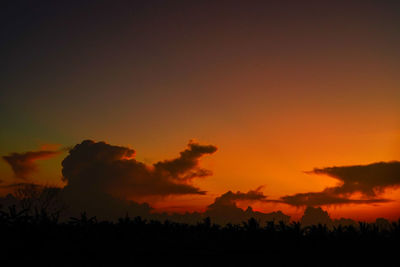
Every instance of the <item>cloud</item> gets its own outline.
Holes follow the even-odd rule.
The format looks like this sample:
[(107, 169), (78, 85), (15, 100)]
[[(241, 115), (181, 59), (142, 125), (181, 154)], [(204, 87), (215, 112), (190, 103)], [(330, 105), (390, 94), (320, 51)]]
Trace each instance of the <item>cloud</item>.
[(326, 225), (329, 229), (333, 229), (333, 227), (339, 227), (350, 226), (357, 227), (358, 223), (357, 222), (353, 220), (348, 218), (332, 219), (331, 218), (327, 211), (324, 210), (320, 207), (316, 207), (308, 206), (304, 211), (302, 218), (300, 220), (301, 226), (304, 227), (321, 224)]
[(237, 201), (266, 201), (266, 196), (260, 191), (262, 187), (243, 193), (239, 191), (235, 193), (230, 191), (216, 198), (214, 203), (208, 207), (206, 212), (202, 213), (169, 214), (152, 212), (152, 208), (148, 204), (135, 202), (137, 199), (155, 196), (194, 194), (206, 194), (202, 190), (192, 185), (191, 181), (196, 178), (202, 178), (211, 174), (211, 171), (199, 167), (199, 161), (202, 156), (213, 153), (218, 149), (211, 145), (202, 145), (191, 141), (185, 150), (181, 152), (177, 158), (157, 162), (151, 165), (147, 165), (135, 159), (135, 151), (127, 147), (111, 145), (104, 142), (97, 142), (90, 140), (86, 140), (71, 149), (68, 156), (62, 162), (62, 172), (64, 179), (67, 183), (62, 192), (63, 198), (68, 205), (70, 214), (75, 214), (84, 211), (102, 218), (114, 219), (120, 216), (124, 216), (127, 212), (132, 216), (140, 215), (146, 218), (166, 220), (165, 219), (194, 223), (206, 217), (211, 217), (213, 221), (220, 223), (240, 223), (254, 217), (263, 222), (275, 220), (288, 222), (290, 217), (279, 211), (267, 214), (253, 211), (250, 207), (245, 211), (236, 206)]
[(400, 186), (400, 162), (396, 161), (390, 162), (380, 162), (367, 165), (341, 166), (336, 167), (318, 168), (309, 173), (320, 174), (324, 174), (339, 180), (343, 183), (341, 186), (334, 188), (335, 193), (350, 193), (359, 192), (367, 196), (375, 196), (380, 193), (386, 188)]
[(354, 199), (334, 193), (328, 189), (321, 192), (316, 192), (300, 193), (292, 195), (286, 196), (281, 197), (279, 202), (285, 203), (294, 206), (311, 206), (332, 205), (357, 204), (372, 204), (383, 203), (391, 201), (391, 200), (380, 198), (358, 199)]
[(36, 161), (42, 159), (47, 159), (52, 157), (60, 153), (60, 151), (43, 150), (39, 151), (31, 151), (23, 153), (12, 153), (7, 156), (2, 157), (11, 167), (14, 173), (14, 177), (25, 180), (28, 179), (31, 174), (37, 172), (38, 168)]
[[(377, 197), (387, 188), (400, 186), (400, 162), (396, 161), (390, 162), (380, 162), (367, 165), (339, 166), (320, 168), (316, 168), (312, 171), (306, 173), (317, 174), (323, 174), (339, 180), (341, 184), (340, 186), (330, 187), (320, 192), (316, 192), (300, 193), (282, 197), (276, 202), (281, 202), (295, 206), (308, 206), (331, 205), (358, 204), (375, 204), (388, 202), (392, 200)], [(354, 193), (361, 193), (362, 198), (358, 199), (351, 198)]]
[(247, 193), (243, 193), (239, 191), (235, 193), (231, 191), (229, 191), (216, 198), (214, 202), (210, 206), (209, 204), (209, 208), (212, 208), (218, 206), (236, 206), (236, 202), (239, 201), (265, 201), (267, 197), (260, 191), (263, 187), (258, 187), (257, 189), (248, 191)]
[(187, 149), (181, 152), (179, 157), (171, 160), (166, 160), (158, 162), (150, 166), (138, 161), (134, 159), (135, 153), (133, 149), (127, 147), (110, 145), (104, 142), (95, 142), (91, 140), (86, 140), (69, 151), (69, 155), (62, 162), (62, 172), (64, 179), (67, 183), (67, 188), (74, 191), (93, 192), (106, 192), (119, 197), (123, 198), (147, 196), (159, 196), (193, 194), (204, 194), (206, 193), (190, 183), (194, 178), (203, 177), (211, 174), (212, 172), (199, 168), (199, 159), (204, 155), (213, 153), (218, 149), (214, 146), (208, 145), (202, 145), (192, 142), (189, 143)]
[(328, 213), (328, 212), (319, 207), (316, 208), (312, 207), (307, 207), (305, 210), (303, 215), (300, 221), (302, 226), (305, 227), (307, 226), (320, 224), (325, 225), (332, 228), (333, 222)]
[(207, 207), (207, 209), (203, 215), (210, 217), (214, 221), (220, 224), (235, 223), (241, 223), (251, 218), (255, 218), (258, 222), (264, 223), (268, 221), (273, 221), (277, 222), (282, 221), (286, 223), (290, 221), (290, 216), (285, 215), (280, 211), (269, 213), (265, 213), (254, 211), (250, 206), (245, 210), (244, 210), (236, 206), (237, 202), (244, 201), (248, 201), (252, 202), (254, 201), (269, 202), (266, 197), (261, 191), (262, 187), (258, 187), (257, 189), (248, 191), (249, 192), (245, 193), (238, 191), (236, 193), (229, 191), (216, 198), (212, 204)]
[[(135, 150), (127, 147), (108, 144), (104, 142), (97, 142), (90, 140), (86, 140), (69, 149), (69, 153), (62, 162), (62, 169), (63, 179), (66, 183), (65, 187), (59, 190), (60, 198), (67, 208), (63, 216), (65, 220), (72, 216), (77, 216), (84, 211), (103, 219), (115, 219), (128, 214), (132, 216), (141, 216), (149, 218), (155, 218), (161, 214), (153, 215), (152, 210), (149, 204), (136, 202), (137, 197), (140, 201), (142, 197), (193, 194), (206, 194), (204, 191), (192, 185), (193, 179), (200, 178), (211, 175), (211, 171), (199, 167), (199, 161), (202, 156), (213, 153), (218, 149), (211, 145), (203, 145), (190, 141), (186, 149), (182, 151), (178, 157), (170, 160), (164, 160), (151, 165), (147, 165), (135, 159)], [(57, 151), (28, 152), (23, 154), (12, 154), (4, 158), (15, 165), (11, 166), (24, 166), (25, 168), (18, 167), (19, 173), (23, 170), (24, 177), (36, 169), (34, 160), (51, 156), (66, 149), (62, 148)], [(24, 182), (18, 183), (2, 184), (0, 187), (17, 193), (27, 186), (34, 186), (39, 192), (43, 186)], [(185, 217), (197, 219), (198, 215), (191, 215)]]
[(214, 153), (218, 149), (214, 146), (210, 145), (201, 145), (192, 141), (190, 141), (188, 145), (188, 149), (180, 152), (180, 157), (172, 160), (167, 160), (154, 164), (154, 169), (156, 174), (162, 175), (166, 175), (176, 180), (180, 181), (189, 180), (198, 177), (203, 177), (211, 175), (211, 171), (204, 169), (198, 167), (199, 159), (202, 155), (206, 154), (210, 154)]

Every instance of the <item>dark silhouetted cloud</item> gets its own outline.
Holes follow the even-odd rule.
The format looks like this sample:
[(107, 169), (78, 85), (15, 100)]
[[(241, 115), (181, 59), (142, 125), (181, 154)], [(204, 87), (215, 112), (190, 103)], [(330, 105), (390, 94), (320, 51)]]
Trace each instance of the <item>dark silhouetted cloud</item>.
[(325, 226), (331, 227), (333, 224), (333, 222), (328, 213), (328, 212), (319, 207), (314, 207), (308, 206), (305, 210), (303, 215), (300, 221), (302, 226), (306, 227), (307, 226), (318, 224), (327, 225)]
[(249, 219), (254, 218), (260, 222), (260, 223), (264, 223), (268, 221), (273, 221), (277, 222), (282, 221), (286, 223), (290, 221), (290, 216), (285, 215), (280, 211), (269, 213), (264, 213), (255, 211), (249, 206), (245, 211), (237, 206), (237, 202), (244, 201), (251, 201), (249, 202), (257, 201), (268, 202), (267, 197), (260, 191), (263, 187), (260, 187), (254, 190), (251, 190), (246, 193), (238, 191), (236, 193), (229, 191), (223, 194), (215, 199), (214, 203), (208, 206), (206, 211), (205, 211), (204, 215), (209, 217), (216, 222), (220, 224), (233, 223), (240, 223)]
[[(281, 197), (280, 202), (295, 206), (308, 206), (331, 205), (356, 204), (374, 204), (388, 202), (392, 200), (377, 197), (387, 188), (400, 186), (400, 162), (396, 161), (390, 162), (382, 162), (365, 165), (343, 166), (339, 166), (323, 168), (317, 168), (312, 171), (306, 173), (319, 174), (324, 174), (339, 180), (342, 184), (339, 186), (327, 188), (320, 192), (314, 192), (302, 193)], [(350, 197), (355, 193), (361, 193), (362, 199), (355, 199)]]
[(229, 206), (236, 205), (237, 200), (238, 201), (265, 201), (267, 197), (260, 191), (263, 187), (258, 187), (257, 189), (248, 191), (247, 193), (243, 193), (239, 191), (235, 193), (231, 191), (229, 191), (216, 198), (214, 202), (210, 206), (209, 204), (209, 208), (212, 208), (216, 206)]
[(266, 196), (260, 191), (261, 187), (246, 193), (238, 192), (234, 193), (230, 191), (216, 198), (214, 203), (210, 205), (205, 213), (199, 213), (171, 214), (152, 212), (152, 208), (146, 203), (138, 204), (137, 197), (179, 195), (188, 194), (204, 194), (206, 193), (190, 183), (193, 179), (208, 176), (212, 172), (199, 167), (199, 159), (204, 155), (213, 153), (218, 149), (211, 145), (203, 145), (193, 142), (189, 142), (188, 146), (177, 158), (158, 162), (150, 166), (134, 159), (135, 151), (130, 148), (111, 145), (104, 142), (97, 142), (86, 140), (71, 149), (68, 156), (62, 162), (62, 173), (67, 184), (62, 192), (64, 199), (69, 206), (70, 214), (75, 214), (84, 210), (101, 218), (116, 218), (123, 215), (127, 212), (131, 215), (140, 215), (146, 218), (165, 220), (175, 220), (183, 222), (194, 223), (207, 217), (218, 223), (240, 223), (253, 217), (262, 222), (275, 220), (288, 222), (290, 217), (279, 211), (267, 214), (253, 211), (250, 207), (245, 211), (236, 206), (236, 201), (266, 201)]
[(321, 224), (326, 226), (331, 229), (334, 227), (345, 226), (351, 226), (356, 227), (358, 226), (357, 222), (351, 219), (347, 218), (333, 219), (329, 216), (328, 212), (324, 210), (320, 207), (316, 207), (308, 206), (305, 210), (301, 219), (300, 220), (301, 226), (304, 227)]
[[(129, 214), (133, 216), (142, 216), (147, 218), (168, 217), (160, 214), (153, 214), (152, 209), (148, 203), (139, 203), (130, 199), (137, 197), (161, 196), (191, 194), (205, 194), (205, 191), (199, 189), (191, 184), (193, 179), (210, 175), (211, 171), (199, 167), (199, 159), (204, 155), (213, 153), (218, 149), (214, 146), (208, 145), (203, 145), (190, 141), (186, 149), (180, 153), (179, 157), (169, 160), (160, 161), (152, 165), (147, 165), (135, 159), (135, 151), (127, 147), (111, 145), (104, 142), (97, 142), (90, 140), (86, 140), (69, 149), (69, 153), (62, 162), (62, 173), (66, 186), (58, 191), (62, 202), (66, 207), (65, 218), (78, 215), (84, 211), (104, 219), (114, 219)], [(25, 177), (31, 172), (35, 170), (34, 160), (51, 156), (59, 152), (51, 151), (42, 151), (20, 154), (14, 153), (4, 158), (16, 169), (20, 177)], [(25, 182), (17, 183), (2, 184), (0, 188), (4, 188), (17, 194), (22, 193), (24, 188), (30, 188), (39, 192), (45, 187)], [(198, 219), (198, 214), (183, 216), (189, 219)]]
[(380, 193), (386, 188), (391, 187), (396, 187), (400, 185), (400, 162), (396, 161), (390, 162), (380, 162), (367, 165), (342, 166), (322, 168), (316, 168), (310, 173), (319, 174), (324, 174), (339, 180), (344, 183), (341, 186), (333, 188), (336, 193), (350, 193), (359, 192), (367, 196), (375, 196)]
[(198, 167), (198, 162), (200, 157), (205, 154), (210, 154), (214, 153), (218, 149), (214, 146), (210, 145), (202, 145), (195, 143), (191, 141), (188, 145), (188, 149), (180, 152), (180, 157), (172, 160), (167, 160), (159, 162), (154, 165), (154, 170), (158, 175), (171, 177), (172, 179), (181, 181), (188, 180), (198, 177), (203, 177), (211, 175), (211, 171), (204, 169)]
[(366, 204), (383, 203), (391, 201), (391, 200), (380, 198), (358, 199), (354, 199), (334, 193), (328, 189), (321, 192), (316, 192), (300, 193), (292, 195), (286, 196), (281, 197), (281, 202), (291, 205), (296, 206), (310, 206), (331, 205), (357, 204)]
[(16, 178), (27, 180), (30, 175), (38, 170), (37, 163), (36, 165), (36, 160), (45, 159), (50, 158), (60, 153), (60, 151), (41, 150), (43, 151), (31, 151), (23, 153), (12, 153), (7, 156), (3, 156), (3, 158), (11, 167), (13, 171)]
[(190, 142), (185, 150), (181, 152), (179, 157), (171, 160), (160, 161), (151, 166), (145, 164), (134, 159), (135, 153), (133, 149), (125, 147), (111, 145), (104, 142), (96, 142), (89, 140), (85, 140), (70, 150), (69, 154), (62, 162), (62, 173), (64, 178), (67, 183), (67, 189), (88, 192), (106, 192), (124, 198), (138, 196), (159, 196), (193, 194), (205, 194), (205, 192), (194, 186), (190, 183), (194, 178), (207, 176), (212, 172), (200, 168), (198, 165), (200, 157), (206, 154), (212, 154), (218, 149), (214, 146), (208, 145), (204, 146), (194, 142)]

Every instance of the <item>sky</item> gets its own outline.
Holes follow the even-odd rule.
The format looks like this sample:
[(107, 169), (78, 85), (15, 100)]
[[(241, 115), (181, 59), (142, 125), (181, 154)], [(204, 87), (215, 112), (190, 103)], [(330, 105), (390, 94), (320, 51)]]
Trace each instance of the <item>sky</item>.
[[(262, 201), (249, 198), (236, 204), (245, 209), (249, 204), (256, 210), (267, 212), (280, 210), (296, 219), (301, 215), (306, 205), (321, 205), (334, 218), (346, 217), (363, 220), (381, 217), (396, 219), (400, 216), (400, 83), (399, 79), (400, 61), (400, 3), (396, 1), (165, 1), (11, 1), (1, 2), (0, 82), (0, 155), (0, 179), (5, 193), (7, 184), (30, 182), (59, 186), (71, 185), (82, 174), (99, 178), (91, 172), (71, 173), (62, 163), (70, 155), (70, 162), (79, 162), (80, 155), (108, 155), (126, 167), (116, 167), (107, 160), (96, 162), (97, 170), (104, 169), (112, 183), (92, 181), (100, 190), (140, 202), (146, 202), (159, 211), (202, 211), (225, 192), (263, 192)], [(172, 188), (167, 181), (187, 187), (188, 191), (154, 191), (149, 187)], [(155, 183), (132, 184), (139, 176)], [(78, 170), (80, 165), (76, 163), (70, 168)], [(169, 164), (178, 166), (173, 172)], [(124, 185), (131, 189), (122, 193)], [(69, 152), (75, 147), (76, 154)]]

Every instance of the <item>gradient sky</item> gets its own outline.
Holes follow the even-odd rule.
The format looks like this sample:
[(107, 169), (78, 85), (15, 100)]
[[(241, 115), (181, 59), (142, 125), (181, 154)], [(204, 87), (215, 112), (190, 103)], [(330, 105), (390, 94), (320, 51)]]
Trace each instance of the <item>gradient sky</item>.
[[(400, 1), (267, 1), (74, 1), (6, 1), (1, 3), (0, 82), (0, 154), (70, 147), (87, 138), (135, 148), (137, 159), (149, 164), (163, 159), (176, 157), (191, 139), (219, 147), (217, 152), (201, 160), (202, 166), (213, 171), (213, 176), (194, 181), (197, 186), (209, 192), (204, 196), (186, 196), (149, 200), (154, 207), (164, 210), (203, 210), (219, 195), (229, 190), (247, 191), (263, 185), (262, 191), (271, 199), (298, 193), (320, 191), (327, 187), (337, 185), (337, 179), (303, 172), (331, 166), (360, 165), (383, 161), (400, 160)], [(400, 190), (390, 188), (383, 195), (396, 201), (383, 204), (357, 204), (326, 207), (332, 216), (365, 219), (377, 217), (397, 218), (400, 213)], [(32, 181), (61, 185), (61, 162), (67, 154), (66, 149), (54, 158), (38, 161), (40, 170), (33, 175)], [(301, 209), (275, 203), (252, 203), (254, 209), (267, 212), (279, 209), (295, 217), (302, 213)], [(0, 161), (0, 180), (13, 183), (13, 173), (6, 161)]]

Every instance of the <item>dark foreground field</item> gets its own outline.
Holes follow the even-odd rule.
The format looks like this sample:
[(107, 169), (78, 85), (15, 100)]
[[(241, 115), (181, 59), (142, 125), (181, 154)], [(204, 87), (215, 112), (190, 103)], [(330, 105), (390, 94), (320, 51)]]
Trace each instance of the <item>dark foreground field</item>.
[(1, 212), (0, 217), (1, 255), (1, 266), (55, 266), (177, 266), (208, 266), (212, 265), (227, 266), (237, 265), (250, 266), (399, 266), (400, 244), (400, 222), (394, 223), (383, 229), (374, 224), (361, 223), (356, 227), (336, 227), (330, 230), (322, 225), (303, 227), (298, 223), (285, 224), (272, 222), (261, 224), (252, 219), (239, 225), (227, 225), (223, 227), (214, 224), (208, 219), (193, 225), (171, 222), (147, 221), (140, 218), (122, 218), (117, 222), (97, 221), (94, 217), (90, 218), (84, 214), (79, 218), (72, 218), (66, 222), (59, 222), (56, 216), (51, 216), (44, 213), (32, 216), (11, 209), (7, 212)]

